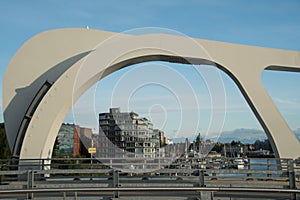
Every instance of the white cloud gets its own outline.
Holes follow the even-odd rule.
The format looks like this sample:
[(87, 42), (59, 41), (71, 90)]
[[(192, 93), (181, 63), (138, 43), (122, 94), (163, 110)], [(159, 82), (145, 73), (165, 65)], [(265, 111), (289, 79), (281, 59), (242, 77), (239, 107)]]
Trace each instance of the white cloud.
[(283, 106), (283, 108), (291, 108), (300, 109), (300, 100), (298, 99), (292, 98), (294, 99), (284, 99), (276, 97), (272, 98), (274, 99), (274, 102), (279, 104), (279, 106)]

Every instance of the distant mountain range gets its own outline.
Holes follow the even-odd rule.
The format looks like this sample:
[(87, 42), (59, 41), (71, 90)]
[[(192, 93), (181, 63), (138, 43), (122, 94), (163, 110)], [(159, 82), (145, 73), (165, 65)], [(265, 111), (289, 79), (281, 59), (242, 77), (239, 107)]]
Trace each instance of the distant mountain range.
[[(266, 139), (267, 139), (267, 137), (264, 131), (256, 129), (248, 129), (242, 128), (240, 129), (236, 129), (232, 131), (225, 131), (221, 133), (219, 138), (216, 138), (218, 142), (225, 143), (231, 142), (234, 141), (240, 141), (245, 144), (247, 143), (251, 144), (255, 142), (256, 140), (260, 140), (262, 141)], [(185, 139), (187, 138), (181, 137), (179, 138), (172, 138), (171, 140), (175, 143), (185, 142)], [(300, 141), (300, 128), (294, 130), (294, 132), (299, 141)], [(194, 140), (196, 136), (193, 138), (188, 138), (188, 139), (190, 142)]]
[(243, 143), (253, 143), (257, 140), (263, 140), (267, 139), (267, 137), (264, 131), (255, 129), (250, 129), (240, 128), (242, 129), (238, 129), (231, 131), (223, 131), (218, 139), (219, 142), (224, 143), (234, 141), (240, 141)]

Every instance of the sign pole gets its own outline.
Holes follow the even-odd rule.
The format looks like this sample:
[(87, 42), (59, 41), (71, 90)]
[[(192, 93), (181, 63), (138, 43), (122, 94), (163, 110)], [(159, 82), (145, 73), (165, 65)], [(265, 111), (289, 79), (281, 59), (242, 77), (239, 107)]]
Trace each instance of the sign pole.
[[(92, 138), (91, 140), (91, 148), (88, 148), (88, 152), (90, 153), (90, 164), (91, 164), (90, 168), (92, 169), (92, 165), (93, 163), (92, 159), (93, 153), (96, 153), (96, 148), (94, 148), (94, 142)], [(91, 174), (91, 178), (90, 178), (92, 181), (92, 172)]]

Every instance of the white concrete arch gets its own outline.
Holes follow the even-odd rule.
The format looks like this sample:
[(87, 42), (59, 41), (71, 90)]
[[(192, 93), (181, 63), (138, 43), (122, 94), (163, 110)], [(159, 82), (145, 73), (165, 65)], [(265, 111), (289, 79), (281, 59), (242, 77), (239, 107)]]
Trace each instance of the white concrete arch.
[[(263, 48), (197, 39), (193, 39), (198, 45), (203, 47), (203, 52), (196, 51), (195, 46), (190, 44), (185, 37), (159, 34), (138, 36), (122, 35), (118, 37), (118, 41), (113, 43), (104, 41), (118, 34), (95, 30), (79, 29), (60, 29), (42, 33), (36, 36), (23, 45), (13, 58), (8, 67), (3, 82), (3, 105), (6, 130), (12, 149), (17, 137), (16, 128), (20, 126), (22, 119), (19, 115), (25, 116), (26, 110), (42, 83), (47, 80), (53, 84), (42, 97), (30, 119), (22, 143), (19, 154), (19, 158), (46, 158), (51, 156), (51, 151), (60, 126), (73, 103), (73, 98), (77, 98), (102, 76), (109, 74), (121, 68), (135, 63), (153, 60), (180, 62), (188, 61), (192, 64), (213, 63), (230, 75), (239, 87), (257, 118), (266, 132), (278, 157), (295, 158), (300, 156), (300, 146), (298, 141), (283, 118), (265, 89), (260, 79), (261, 72), (266, 68), (279, 70), (300, 71), (300, 52)], [(90, 70), (85, 71), (85, 76), (81, 77), (80, 69), (83, 64)], [(25, 93), (18, 93), (15, 89), (27, 87)], [(100, 52), (103, 56), (94, 60), (93, 55)], [(54, 66), (58, 66), (54, 73), (50, 71)], [(23, 108), (16, 112), (11, 112), (19, 108)], [(27, 104), (22, 103), (25, 97)]]

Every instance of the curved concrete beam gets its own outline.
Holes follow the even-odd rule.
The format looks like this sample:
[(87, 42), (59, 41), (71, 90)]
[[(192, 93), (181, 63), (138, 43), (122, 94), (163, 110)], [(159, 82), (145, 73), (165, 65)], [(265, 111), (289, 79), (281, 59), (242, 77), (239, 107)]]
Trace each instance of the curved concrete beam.
[[(41, 82), (34, 84), (41, 77), (47, 78), (47, 72), (60, 63), (66, 63), (67, 59), (76, 57), (68, 66), (63, 65), (63, 70), (56, 71), (54, 83), (38, 105), (31, 119), (24, 137), (20, 153), (20, 158), (44, 158), (51, 157), (53, 145), (60, 126), (76, 99), (101, 78), (123, 67), (136, 63), (154, 60), (161, 60), (181, 63), (202, 64), (214, 64), (226, 72), (237, 84), (265, 131), (277, 156), (287, 158), (295, 158), (300, 156), (300, 146), (298, 141), (279, 112), (263, 86), (260, 77), (262, 71), (266, 68), (279, 70), (300, 71), (300, 52), (272, 49), (197, 39), (193, 39), (198, 46), (204, 51), (199, 52), (199, 48), (189, 42), (186, 37), (159, 34), (138, 36), (122, 35), (97, 30), (77, 29), (60, 29), (42, 33), (36, 36), (23, 45), (12, 59), (7, 69), (3, 82), (3, 105), (6, 128), (11, 147), (12, 147), (16, 138), (16, 129), (21, 123), (17, 115), (24, 115), (28, 105), (23, 104), (24, 97), (29, 102), (37, 91), (38, 86)], [(27, 87), (26, 94), (19, 94), (15, 89)], [(118, 36), (114, 43), (107, 39)], [(19, 110), (12, 109), (16, 106)], [(75, 55), (83, 55), (80, 58)]]

